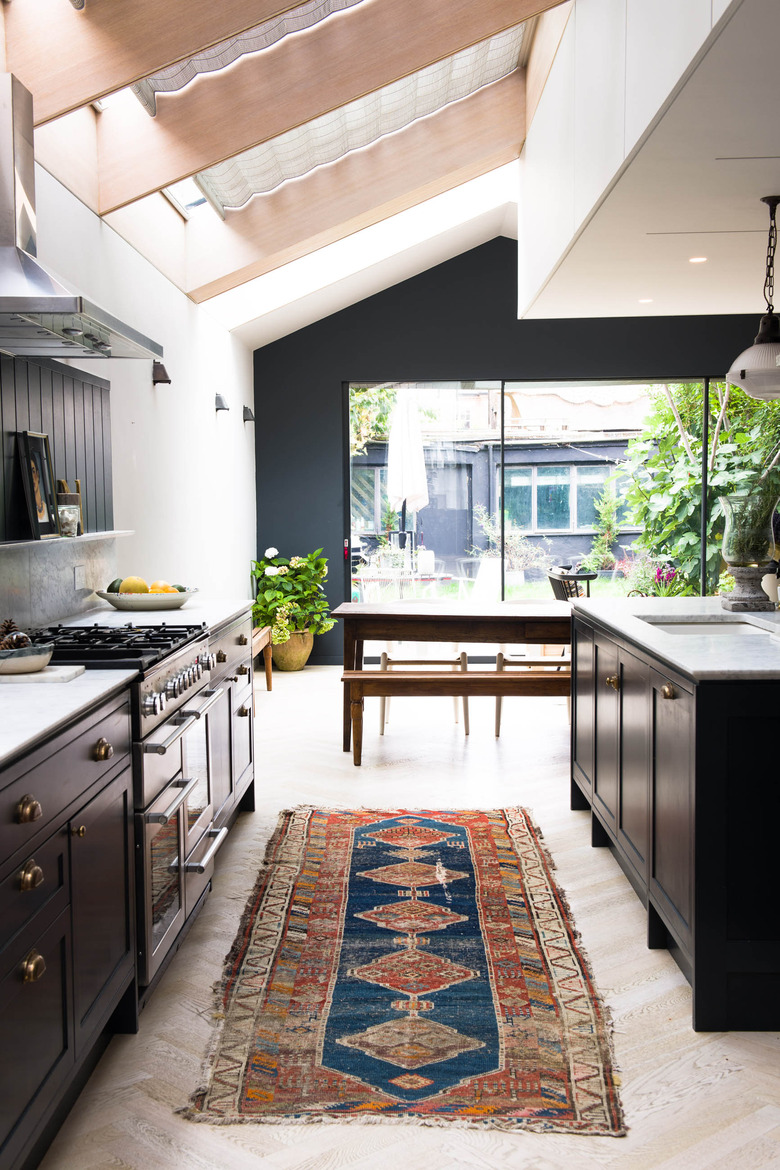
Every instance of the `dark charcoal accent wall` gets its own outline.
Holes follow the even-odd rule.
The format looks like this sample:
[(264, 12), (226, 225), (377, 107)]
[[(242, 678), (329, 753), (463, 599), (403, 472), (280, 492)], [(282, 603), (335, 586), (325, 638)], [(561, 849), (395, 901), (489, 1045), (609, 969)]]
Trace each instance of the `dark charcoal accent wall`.
[(54, 361), (43, 359), (22, 360), (0, 355), (0, 426), (2, 430), (2, 457), (0, 461), (0, 542), (30, 539), (32, 535), (27, 512), (18, 459), (16, 432), (25, 430), (48, 434), (55, 480), (64, 478), (73, 492), (77, 477), (81, 482), (85, 531), (90, 532), (112, 530), (113, 518), (109, 383)]
[[(348, 596), (348, 575), (343, 549), (348, 530), (346, 476), (347, 429), (344, 386), (351, 381), (503, 379), (507, 380), (656, 379), (691, 380), (724, 376), (734, 357), (753, 341), (760, 311), (754, 316), (709, 316), (517, 321), (517, 245), (507, 238), (497, 238), (473, 250), (339, 312), (255, 352), (255, 414), (262, 423), (257, 430), (258, 550), (274, 544), (284, 556), (323, 547), (332, 567), (328, 593), (333, 606)], [(314, 662), (340, 662), (339, 630), (315, 640)]]

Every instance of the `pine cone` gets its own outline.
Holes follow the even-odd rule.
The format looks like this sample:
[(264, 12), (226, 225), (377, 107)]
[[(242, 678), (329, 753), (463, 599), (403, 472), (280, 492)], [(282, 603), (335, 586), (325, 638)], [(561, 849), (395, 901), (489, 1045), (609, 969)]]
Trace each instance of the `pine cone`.
[(17, 630), (18, 628), (15, 622), (11, 618), (0, 621), (0, 637), (4, 637), (9, 634)]
[(18, 630), (8, 634), (0, 640), (0, 649), (16, 650), (27, 646), (31, 644), (31, 640), (27, 634)]

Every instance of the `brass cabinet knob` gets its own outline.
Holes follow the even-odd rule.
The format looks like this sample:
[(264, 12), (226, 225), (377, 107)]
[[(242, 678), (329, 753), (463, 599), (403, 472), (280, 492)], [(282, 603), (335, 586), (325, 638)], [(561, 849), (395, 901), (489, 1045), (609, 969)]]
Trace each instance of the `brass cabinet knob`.
[(71, 828), (71, 835), (75, 837), (84, 838), (86, 835), (86, 826), (80, 825), (81, 826)]
[(248, 675), (249, 671), (249, 667), (245, 664), (241, 664), (237, 669), (237, 674), (240, 676), (244, 676)]
[(238, 710), (237, 715), (243, 717), (248, 717), (251, 713), (250, 709), (246, 705), (242, 705)]
[(217, 663), (223, 663), (227, 661), (227, 656), (226, 652), (221, 649), (217, 651), (216, 658)]
[(16, 819), (18, 823), (22, 824), (34, 822), (42, 817), (42, 805), (31, 795), (27, 794), (21, 798), (16, 807)]
[(98, 739), (93, 750), (93, 758), (99, 762), (107, 760), (112, 758), (114, 754), (114, 747), (103, 737)]
[(42, 977), (46, 970), (46, 966), (44, 958), (37, 950), (33, 949), (28, 954), (22, 962), (22, 976), (25, 983), (36, 982)]
[(40, 886), (44, 881), (44, 877), (43, 870), (38, 866), (33, 858), (30, 858), (23, 867), (19, 875), (20, 889), (23, 891), (30, 891)]
[(244, 646), (248, 644), (248, 637), (244, 634), (240, 634), (238, 637), (238, 645)]
[(669, 684), (662, 685), (661, 692), (665, 699), (674, 699), (677, 697), (677, 693), (673, 685)]
[(605, 682), (608, 687), (610, 687), (616, 691), (619, 689), (619, 677), (616, 673), (615, 675), (610, 675), (606, 677)]
[(238, 675), (234, 675), (232, 676), (226, 676), (226, 677), (225, 681), (229, 681), (238, 682)]

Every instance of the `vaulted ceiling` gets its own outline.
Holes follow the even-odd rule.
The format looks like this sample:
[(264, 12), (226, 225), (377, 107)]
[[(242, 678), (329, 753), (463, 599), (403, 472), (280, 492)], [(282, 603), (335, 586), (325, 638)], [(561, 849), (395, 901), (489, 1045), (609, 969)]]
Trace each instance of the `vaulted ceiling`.
[[(2, 7), (7, 68), (33, 93), (37, 160), (144, 252), (145, 223), (156, 225), (146, 239), (167, 237), (159, 266), (199, 303), (517, 159), (570, 5), (558, 0), (188, 0), (6, 0)], [(190, 216), (174, 209), (162, 192), (194, 176), (211, 205)]]

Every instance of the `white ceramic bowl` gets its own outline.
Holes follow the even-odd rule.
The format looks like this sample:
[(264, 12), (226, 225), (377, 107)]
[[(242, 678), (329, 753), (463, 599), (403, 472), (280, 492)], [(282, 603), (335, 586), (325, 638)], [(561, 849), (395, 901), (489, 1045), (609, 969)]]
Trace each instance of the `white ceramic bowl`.
[(0, 650), (0, 674), (26, 674), (39, 672), (47, 666), (52, 656), (54, 643), (36, 643), (16, 649)]
[(98, 597), (106, 601), (118, 610), (131, 611), (156, 611), (176, 609), (182, 607), (197, 589), (189, 589), (185, 592), (167, 593), (129, 593), (121, 594), (96, 591)]

